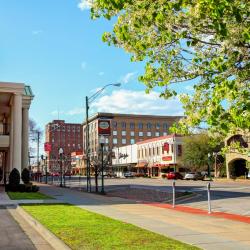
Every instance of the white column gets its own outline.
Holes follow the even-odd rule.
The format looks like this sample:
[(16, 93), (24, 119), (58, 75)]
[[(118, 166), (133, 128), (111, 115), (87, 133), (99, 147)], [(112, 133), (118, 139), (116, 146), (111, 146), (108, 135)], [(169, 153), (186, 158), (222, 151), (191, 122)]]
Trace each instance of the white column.
[(13, 104), (13, 111), (14, 109), (13, 118), (13, 142), (14, 140), (13, 147), (13, 157), (12, 168), (15, 168), (19, 170), (19, 171), (21, 175), (21, 168), (22, 160), (21, 162), (22, 156), (21, 158), (22, 154), (22, 97), (23, 96), (15, 94), (17, 95), (14, 95)]
[(29, 142), (29, 112), (28, 108), (23, 108), (22, 111), (22, 171), (24, 168), (28, 168), (28, 160)]
[(11, 172), (13, 164), (13, 158), (14, 138), (13, 130), (14, 124), (13, 126), (14, 122), (14, 110), (13, 101), (11, 107), (10, 121), (9, 119), (10, 129), (10, 141), (9, 158), (9, 165), (8, 172)]

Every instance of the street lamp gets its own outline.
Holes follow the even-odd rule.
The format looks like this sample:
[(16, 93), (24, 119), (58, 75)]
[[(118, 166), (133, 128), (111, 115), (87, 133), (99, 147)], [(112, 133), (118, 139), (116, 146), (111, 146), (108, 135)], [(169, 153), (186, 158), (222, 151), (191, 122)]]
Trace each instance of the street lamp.
[(89, 104), (95, 100), (103, 91), (103, 90), (109, 86), (121, 87), (121, 83), (116, 83), (114, 84), (108, 84), (103, 87), (91, 96), (90, 97), (86, 96), (85, 100), (86, 102), (85, 107), (86, 105), (86, 131), (85, 129), (86, 134), (85, 139), (86, 137), (86, 151), (85, 149), (86, 155), (86, 159), (87, 167), (86, 165), (87, 173), (87, 192), (91, 192), (91, 176), (90, 169), (89, 146)]
[(212, 155), (209, 153), (208, 154), (208, 174), (209, 180), (211, 180), (211, 176), (210, 163), (210, 159)]
[(61, 148), (59, 149), (60, 163), (60, 187), (64, 186), (62, 184), (62, 163), (63, 149)]
[(102, 180), (101, 193), (104, 194), (105, 194), (104, 189), (104, 151), (105, 137), (103, 136), (100, 137), (101, 153), (101, 174)]

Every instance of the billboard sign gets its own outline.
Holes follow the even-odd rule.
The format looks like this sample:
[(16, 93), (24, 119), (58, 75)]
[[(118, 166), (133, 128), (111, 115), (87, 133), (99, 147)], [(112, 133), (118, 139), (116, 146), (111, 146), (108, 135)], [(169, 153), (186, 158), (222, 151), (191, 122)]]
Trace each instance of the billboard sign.
[(102, 119), (98, 120), (98, 135), (109, 136), (111, 135), (111, 124), (110, 120), (105, 119)]

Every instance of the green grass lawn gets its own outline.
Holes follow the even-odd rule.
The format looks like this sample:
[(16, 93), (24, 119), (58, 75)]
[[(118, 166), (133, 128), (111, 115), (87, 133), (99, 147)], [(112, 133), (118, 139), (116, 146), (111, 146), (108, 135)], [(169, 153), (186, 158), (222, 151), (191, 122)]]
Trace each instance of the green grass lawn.
[(45, 204), (40, 205), (23, 205), (22, 207), (42, 224), (46, 227), (58, 237), (62, 239), (70, 248), (80, 250), (78, 249), (91, 250), (107, 250), (114, 249), (129, 250), (133, 249), (140, 250), (151, 250), (167, 249), (171, 250), (176, 249), (199, 249), (197, 248), (163, 236), (120, 221), (116, 220), (94, 213), (81, 209), (72, 205), (64, 204), (51, 205)]
[(10, 199), (15, 200), (38, 200), (53, 199), (53, 198), (43, 194), (39, 192), (9, 192), (7, 193), (10, 198)]

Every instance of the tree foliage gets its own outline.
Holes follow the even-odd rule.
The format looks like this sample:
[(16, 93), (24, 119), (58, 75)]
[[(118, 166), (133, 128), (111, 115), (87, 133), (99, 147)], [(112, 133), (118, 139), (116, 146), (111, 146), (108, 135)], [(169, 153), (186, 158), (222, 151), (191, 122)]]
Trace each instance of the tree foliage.
[(214, 144), (210, 137), (206, 134), (204, 133), (202, 134), (189, 136), (185, 138), (184, 139), (183, 150), (183, 154), (182, 159), (184, 166), (191, 168), (193, 170), (198, 170), (202, 171), (207, 169), (209, 159), (208, 158), (208, 154), (211, 154), (220, 150), (219, 146)]
[[(154, 88), (161, 88), (161, 97), (168, 98), (180, 94), (180, 99), (183, 104), (186, 116), (175, 129), (179, 132), (186, 133), (192, 128), (205, 122), (212, 131), (223, 135), (234, 132), (239, 129), (246, 131), (250, 126), (250, 88), (249, 84), (250, 72), (249, 54), (250, 44), (250, 6), (247, 0), (164, 0), (93, 0), (92, 13), (92, 19), (103, 17), (107, 19), (115, 18), (115, 23), (113, 31), (104, 33), (103, 40), (108, 43), (122, 48), (131, 54), (131, 61), (145, 61), (145, 73), (138, 79), (146, 85), (147, 93)], [(177, 89), (182, 89), (189, 84), (193, 84), (194, 92), (191, 96), (175, 90), (179, 84), (183, 84)]]

